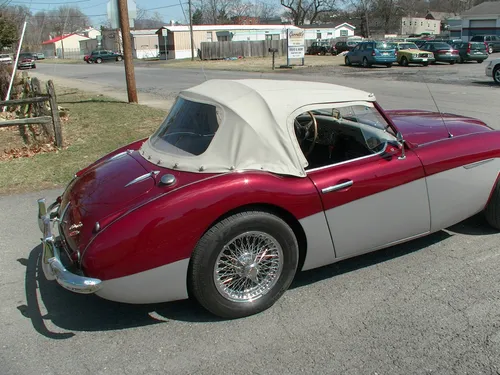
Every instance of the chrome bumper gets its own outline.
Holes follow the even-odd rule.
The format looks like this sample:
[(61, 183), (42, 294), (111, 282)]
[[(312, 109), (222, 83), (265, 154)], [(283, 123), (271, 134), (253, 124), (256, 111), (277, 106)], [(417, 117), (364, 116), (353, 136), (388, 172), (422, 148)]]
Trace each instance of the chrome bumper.
[(52, 203), (47, 209), (44, 197), (38, 200), (38, 223), (43, 235), (42, 240), (43, 251), (41, 264), (43, 271), (47, 280), (56, 280), (63, 288), (77, 293), (86, 294), (94, 293), (100, 289), (102, 285), (101, 280), (93, 278), (85, 277), (74, 274), (67, 270), (62, 263), (60, 257), (61, 250), (52, 232), (52, 224), (59, 219), (51, 217), (52, 212), (58, 208), (59, 202)]

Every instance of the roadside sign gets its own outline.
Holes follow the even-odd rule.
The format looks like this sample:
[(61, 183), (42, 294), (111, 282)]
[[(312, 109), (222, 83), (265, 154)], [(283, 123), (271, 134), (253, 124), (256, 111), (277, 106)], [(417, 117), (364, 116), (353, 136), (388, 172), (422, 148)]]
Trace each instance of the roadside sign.
[(305, 35), (305, 31), (301, 29), (287, 29), (287, 65), (289, 65), (289, 59), (294, 58), (294, 59), (298, 58), (302, 59), (302, 65), (304, 65), (305, 47), (305, 43), (304, 39)]

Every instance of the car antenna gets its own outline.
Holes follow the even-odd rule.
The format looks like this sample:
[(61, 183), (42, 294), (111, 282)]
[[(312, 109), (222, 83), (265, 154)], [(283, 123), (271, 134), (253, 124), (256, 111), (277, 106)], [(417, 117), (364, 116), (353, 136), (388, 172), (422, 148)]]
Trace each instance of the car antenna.
[(437, 109), (444, 126), (448, 134), (448, 138), (452, 138), (453, 136), (446, 124), (443, 114), (440, 110), (434, 97), (425, 79), (423, 79), (424, 84), (425, 84), (434, 103)]

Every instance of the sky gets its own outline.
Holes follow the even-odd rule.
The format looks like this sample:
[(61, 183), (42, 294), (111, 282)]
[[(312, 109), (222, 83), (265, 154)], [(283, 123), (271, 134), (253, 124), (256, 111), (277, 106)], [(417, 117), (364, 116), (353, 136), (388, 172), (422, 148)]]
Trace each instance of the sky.
[[(27, 6), (35, 13), (41, 10), (52, 10), (64, 4), (78, 6), (82, 12), (88, 16), (93, 26), (97, 26), (107, 19), (107, 4), (109, 0), (70, 0), (66, 1), (62, 0), (12, 0), (10, 5), (22, 5)], [(128, 0), (135, 1), (136, 7), (148, 10), (152, 13), (157, 11), (162, 17), (166, 24), (173, 20), (182, 23), (186, 23), (188, 14), (188, 0)], [(279, 0), (274, 1), (279, 4)]]

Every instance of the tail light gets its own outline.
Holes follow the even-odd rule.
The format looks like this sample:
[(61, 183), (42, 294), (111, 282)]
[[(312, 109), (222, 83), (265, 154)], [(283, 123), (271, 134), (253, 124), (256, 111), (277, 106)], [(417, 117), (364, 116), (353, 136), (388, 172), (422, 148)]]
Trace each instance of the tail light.
[(373, 56), (377, 56), (376, 55), (375, 51), (372, 51), (371, 55)]
[(488, 50), (488, 45), (485, 41), (484, 44), (487, 50)]
[(471, 45), (469, 42), (468, 47), (466, 53), (470, 53), (471, 51)]
[(458, 55), (458, 53), (459, 55), (458, 50), (453, 50), (451, 51), (452, 55)]
[(439, 54), (449, 52), (448, 50), (437, 50), (436, 53)]

